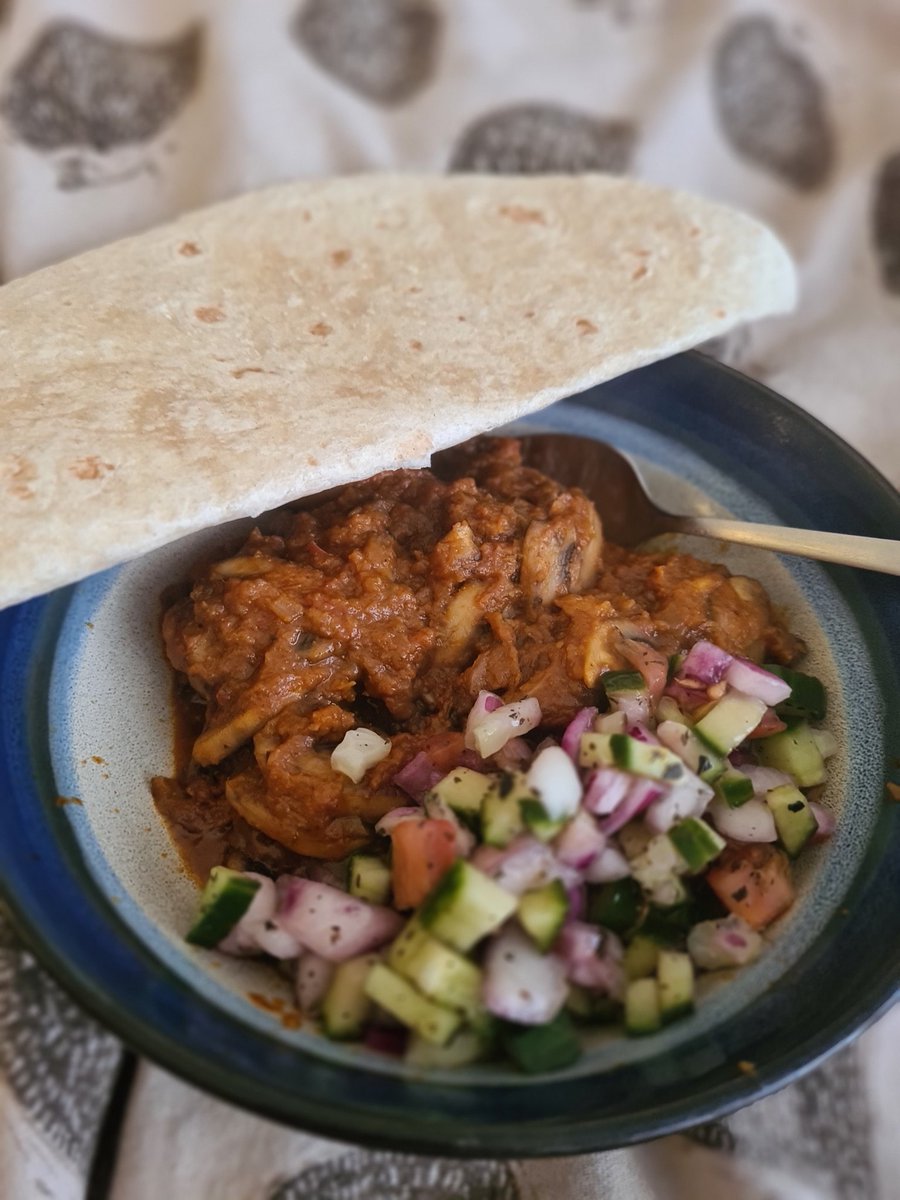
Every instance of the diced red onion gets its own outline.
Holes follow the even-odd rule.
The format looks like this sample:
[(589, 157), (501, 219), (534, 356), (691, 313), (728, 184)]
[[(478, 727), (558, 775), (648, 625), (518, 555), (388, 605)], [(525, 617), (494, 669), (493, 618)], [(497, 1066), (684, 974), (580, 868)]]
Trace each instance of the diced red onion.
[(570, 722), (562, 735), (561, 742), (562, 749), (577, 763), (579, 754), (580, 740), (583, 734), (592, 730), (594, 720), (597, 716), (599, 710), (595, 707), (586, 707), (579, 710)]
[(738, 916), (729, 917), (699, 923), (690, 930), (687, 937), (687, 950), (696, 965), (704, 970), (714, 970), (742, 966), (758, 958), (763, 946), (763, 941), (759, 934)]
[(496, 707), (474, 719), (471, 712), (467, 722), (465, 740), (466, 748), (475, 749), (484, 758), (494, 755), (512, 738), (528, 733), (540, 724), (541, 712), (538, 700), (532, 696), (517, 701)]
[(749, 778), (753, 786), (754, 795), (764, 798), (767, 792), (777, 787), (795, 783), (793, 778), (785, 772), (772, 768), (750, 764), (740, 767), (741, 772)]
[(303, 948), (292, 934), (280, 927), (275, 920), (264, 923), (256, 933), (256, 940), (260, 951), (280, 960), (286, 960), (295, 959)]
[(424, 808), (429, 817), (449, 822), (454, 827), (456, 853), (461, 857), (467, 858), (475, 848), (476, 840), (472, 831), (464, 826), (454, 810), (441, 798), (435, 795), (428, 795), (425, 800)]
[(630, 726), (627, 731), (628, 735), (645, 744), (654, 745), (659, 745), (660, 743), (656, 735), (642, 722), (639, 722)]
[(549, 817), (554, 820), (563, 819), (575, 813), (581, 801), (583, 792), (580, 775), (571, 758), (561, 747), (553, 744), (540, 751), (533, 761), (526, 776), (527, 785), (536, 793)]
[(492, 877), (495, 871), (507, 856), (508, 848), (503, 848), (482, 844), (477, 846), (470, 859), (471, 864), (479, 870)]
[(428, 755), (423, 751), (414, 756), (402, 769), (393, 776), (392, 782), (418, 802), (422, 800), (425, 794), (435, 786), (442, 778), (441, 772), (437, 770)]
[(490, 941), (484, 959), (483, 999), (488, 1010), (501, 1018), (528, 1025), (540, 1025), (551, 1021), (561, 1010), (568, 994), (565, 965), (554, 955), (540, 953), (527, 935), (511, 923)]
[(260, 930), (274, 918), (277, 904), (277, 894), (275, 882), (269, 877), (253, 872), (243, 872), (244, 877), (256, 881), (259, 886), (243, 915), (224, 938), (219, 942), (217, 949), (226, 954), (237, 956), (250, 956), (257, 955), (261, 952), (257, 937)]
[(388, 837), (396, 826), (408, 820), (417, 819), (422, 819), (425, 814), (423, 807), (413, 806), (405, 806), (392, 809), (381, 818), (375, 825), (376, 832)]
[(836, 824), (836, 820), (834, 814), (815, 801), (808, 801), (809, 807), (816, 819), (818, 828), (813, 837), (814, 843), (826, 840), (833, 834)]
[(368, 1049), (394, 1057), (401, 1057), (405, 1054), (409, 1038), (409, 1031), (405, 1028), (398, 1026), (390, 1026), (368, 1025), (363, 1037), (363, 1043)]
[(755, 796), (739, 807), (733, 808), (717, 797), (709, 806), (708, 814), (713, 824), (720, 833), (732, 840), (745, 843), (772, 842), (777, 840), (777, 831), (772, 811), (764, 801)]
[(617, 939), (607, 942), (615, 936), (581, 921), (572, 921), (563, 926), (552, 953), (563, 963), (567, 977), (571, 982), (595, 991), (620, 996), (624, 987), (624, 976), (620, 962), (623, 949)]
[(692, 777), (676, 786), (670, 788), (668, 794), (651, 804), (644, 815), (645, 825), (655, 833), (667, 833), (675, 823), (688, 817), (698, 817), (703, 814), (714, 795), (713, 789), (698, 778)]
[(624, 772), (612, 767), (600, 767), (591, 772), (586, 782), (583, 806), (589, 811), (598, 816), (606, 816), (613, 812), (625, 798), (631, 785), (633, 777)]
[(651, 707), (649, 694), (645, 692), (639, 693), (629, 693), (616, 696), (613, 702), (616, 710), (625, 716), (626, 726), (638, 726), (643, 727), (650, 718)]
[(295, 981), (295, 988), (298, 1006), (303, 1013), (314, 1014), (318, 1012), (329, 987), (335, 971), (335, 964), (311, 952), (306, 952), (301, 955), (296, 964)]
[(699, 641), (690, 649), (679, 670), (678, 678), (686, 677), (697, 680), (707, 685), (715, 684), (721, 681), (734, 660), (733, 656), (712, 643), (707, 641)]
[(708, 703), (710, 698), (708, 694), (706, 685), (697, 682), (695, 686), (689, 686), (695, 681), (676, 679), (666, 687), (664, 694), (674, 700), (686, 714), (691, 714)]
[(479, 847), (471, 858), (472, 864), (489, 876), (500, 886), (516, 896), (539, 887), (557, 878), (572, 882), (578, 882), (578, 876), (559, 863), (550, 846), (526, 833), (516, 838), (505, 849), (498, 851), (491, 847)]
[(750, 661), (742, 658), (734, 658), (724, 674), (725, 681), (731, 686), (738, 690), (762, 700), (767, 706), (774, 707), (781, 703), (789, 697), (792, 689), (784, 680)]
[(585, 871), (606, 846), (606, 838), (589, 812), (581, 808), (566, 825), (554, 841), (553, 845), (556, 855), (560, 862), (579, 871)]
[(668, 658), (646, 642), (627, 638), (621, 644), (621, 649), (628, 662), (642, 674), (649, 692), (651, 702), (654, 706), (665, 689), (668, 673)]
[(493, 756), (492, 763), (502, 770), (515, 771), (526, 771), (532, 759), (532, 750), (525, 738), (513, 737)]
[(626, 857), (614, 846), (608, 845), (593, 861), (584, 873), (585, 880), (589, 883), (603, 883), (616, 881), (631, 876), (631, 869)]
[(608, 836), (616, 832), (647, 809), (655, 802), (666, 796), (669, 790), (667, 785), (654, 780), (636, 777), (631, 784), (625, 798), (612, 813), (600, 822), (601, 831)]
[(567, 893), (569, 902), (568, 915), (572, 920), (583, 920), (586, 910), (586, 890), (583, 884), (568, 886)]
[(553, 953), (564, 963), (567, 969), (598, 954), (603, 936), (601, 931), (597, 926), (578, 920), (570, 920), (565, 923), (554, 945)]
[(330, 886), (293, 877), (281, 896), (275, 919), (278, 925), (294, 936), (301, 945), (331, 962), (339, 962), (376, 949), (396, 936), (404, 922), (400, 914), (385, 906), (373, 905)]

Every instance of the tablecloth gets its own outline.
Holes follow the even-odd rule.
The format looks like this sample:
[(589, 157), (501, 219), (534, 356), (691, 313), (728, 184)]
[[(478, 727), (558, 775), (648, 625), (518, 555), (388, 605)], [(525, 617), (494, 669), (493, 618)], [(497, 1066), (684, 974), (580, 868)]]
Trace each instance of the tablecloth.
[[(706, 348), (806, 407), (848, 439), (896, 483), (900, 478), (900, 406), (896, 401), (900, 339), (900, 4), (893, 0), (442, 0), (4, 0), (0, 12), (0, 254), (7, 279), (218, 198), (290, 178), (382, 168), (529, 172), (607, 170), (698, 191), (755, 212), (777, 229), (797, 259), (801, 282), (800, 306), (790, 318), (759, 322)], [(632, 1150), (546, 1161), (464, 1163), (366, 1151), (293, 1132), (223, 1105), (128, 1054), (56, 988), (0, 916), (0, 1197), (110, 1197), (114, 1200), (213, 1197), (235, 1200), (349, 1200), (354, 1197), (588, 1200), (764, 1200), (893, 1200), (900, 1195), (900, 1012), (896, 1011), (801, 1081), (725, 1120)]]

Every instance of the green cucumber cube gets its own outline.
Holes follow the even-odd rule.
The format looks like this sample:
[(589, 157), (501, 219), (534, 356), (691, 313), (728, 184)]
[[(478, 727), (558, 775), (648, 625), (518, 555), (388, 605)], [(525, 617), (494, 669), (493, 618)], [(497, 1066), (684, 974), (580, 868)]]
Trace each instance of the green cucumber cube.
[(542, 802), (536, 798), (527, 798), (520, 801), (520, 810), (524, 824), (535, 837), (544, 842), (549, 842), (560, 833), (566, 822), (562, 819), (554, 819), (549, 816)]
[(769, 791), (766, 796), (766, 801), (773, 815), (780, 842), (790, 857), (795, 858), (814, 835), (818, 827), (817, 820), (802, 792), (792, 785), (783, 785)]
[(423, 926), (441, 940), (463, 953), (468, 951), (479, 941), (502, 925), (516, 911), (517, 899), (476, 868), (460, 859), (448, 870), (420, 908), (419, 918)]
[(721, 755), (728, 755), (741, 744), (760, 722), (767, 708), (763, 701), (736, 691), (727, 693), (694, 727), (694, 732), (716, 752)]
[(554, 1020), (545, 1024), (531, 1027), (508, 1024), (504, 1026), (501, 1035), (502, 1045), (509, 1057), (526, 1073), (537, 1074), (563, 1069), (578, 1060), (581, 1054), (581, 1044), (571, 1019), (566, 1012), (561, 1012)]
[(733, 809), (741, 806), (753, 797), (754, 791), (752, 782), (748, 776), (733, 768), (729, 768), (715, 781), (714, 788), (717, 796)]
[(391, 968), (414, 984), (424, 995), (449, 1008), (458, 1010), (469, 1016), (476, 1016), (484, 1008), (481, 1001), (482, 973), (476, 965), (442, 943), (419, 926), (405, 939), (402, 933), (388, 953), (388, 963)]
[(388, 903), (392, 888), (392, 878), (390, 866), (382, 859), (375, 856), (358, 854), (350, 857), (348, 887), (350, 894), (373, 904), (383, 905)]
[(480, 772), (464, 767), (458, 767), (450, 772), (432, 788), (432, 793), (445, 803), (464, 823), (473, 828), (477, 827), (480, 817), (482, 803), (491, 787), (491, 780)]
[(372, 1013), (373, 1004), (366, 992), (365, 987), (370, 971), (379, 960), (376, 955), (368, 954), (350, 959), (338, 965), (322, 1003), (321, 1017), (323, 1030), (331, 1040), (356, 1040), (362, 1037)]
[(568, 893), (560, 880), (555, 880), (540, 888), (526, 893), (520, 898), (517, 914), (519, 922), (542, 952), (548, 951), (556, 939), (568, 913), (569, 905)]
[(420, 994), (412, 984), (379, 961), (371, 969), (365, 981), (364, 989), (367, 997), (390, 1013), (403, 1024), (417, 1032), (424, 1040), (436, 1045), (444, 1045), (462, 1024), (462, 1017), (460, 1013), (437, 1003)]
[(200, 898), (200, 910), (197, 919), (186, 935), (186, 942), (203, 947), (213, 948), (229, 933), (246, 912), (261, 885), (259, 881), (250, 879), (240, 872), (218, 865), (212, 869)]
[(642, 934), (637, 934), (625, 948), (623, 963), (628, 980), (644, 978), (655, 975), (660, 953), (660, 947), (656, 942)]
[(676, 784), (684, 780), (688, 774), (685, 762), (677, 755), (663, 746), (648, 744), (626, 734), (611, 734), (610, 739), (610, 747), (616, 765), (628, 771), (647, 777)]
[(759, 740), (756, 749), (760, 761), (763, 765), (783, 771), (792, 776), (797, 786), (801, 788), (813, 787), (825, 782), (827, 773), (824, 759), (811, 729), (804, 721), (791, 728)]
[(668, 1023), (690, 1014), (694, 1007), (694, 974), (692, 961), (688, 954), (670, 950), (660, 950), (657, 968), (657, 977), (660, 1012), (663, 1023)]
[(579, 746), (579, 765), (583, 768), (591, 768), (614, 765), (614, 759), (610, 743), (612, 736), (625, 736), (606, 733), (587, 733), (582, 735)]
[(601, 676), (600, 681), (607, 695), (611, 700), (618, 696), (632, 695), (636, 693), (646, 692), (647, 688), (646, 683), (642, 675), (636, 671), (622, 671), (607, 672)]
[(701, 871), (723, 851), (727, 843), (712, 827), (699, 818), (689, 817), (679, 822), (670, 829), (668, 837), (681, 857), (686, 862), (689, 873), (695, 874)]
[(657, 980), (653, 978), (641, 978), (628, 983), (625, 993), (625, 1027), (628, 1034), (634, 1036), (643, 1036), (657, 1032), (662, 1027), (662, 1021), (659, 990)]
[(827, 693), (821, 681), (816, 677), (778, 665), (766, 664), (764, 669), (782, 678), (791, 688), (791, 695), (777, 707), (777, 712), (782, 718), (803, 717), (819, 721), (825, 718), (827, 710)]
[(429, 1070), (458, 1068), (481, 1060), (490, 1052), (491, 1041), (467, 1026), (456, 1032), (444, 1046), (438, 1046), (415, 1033), (411, 1037), (404, 1056), (405, 1062), (411, 1066)]
[(590, 893), (588, 904), (588, 922), (600, 925), (618, 934), (625, 934), (638, 924), (645, 906), (645, 900), (641, 886), (635, 879), (628, 877), (602, 885), (599, 889)]

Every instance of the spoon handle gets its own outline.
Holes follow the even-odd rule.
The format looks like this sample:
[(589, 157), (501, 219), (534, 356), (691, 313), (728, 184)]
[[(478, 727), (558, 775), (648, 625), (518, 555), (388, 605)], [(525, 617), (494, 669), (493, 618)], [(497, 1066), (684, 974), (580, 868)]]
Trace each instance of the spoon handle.
[(896, 575), (900, 575), (900, 541), (869, 537), (804, 530), (723, 519), (672, 515), (669, 530), (673, 532), (706, 537), (814, 559)]

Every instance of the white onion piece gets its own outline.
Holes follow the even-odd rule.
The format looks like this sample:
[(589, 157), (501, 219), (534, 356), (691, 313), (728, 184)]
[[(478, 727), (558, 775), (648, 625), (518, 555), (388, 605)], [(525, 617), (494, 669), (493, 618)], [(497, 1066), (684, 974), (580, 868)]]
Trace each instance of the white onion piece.
[(475, 749), (482, 758), (487, 758), (496, 753), (512, 738), (528, 733), (539, 725), (541, 720), (541, 710), (538, 700), (531, 696), (518, 701), (498, 707), (485, 713), (476, 720), (467, 722), (466, 737), (466, 748)]
[(332, 753), (331, 758), (332, 768), (348, 777), (355, 783), (359, 783), (370, 768), (388, 756), (392, 744), (370, 729), (360, 727), (347, 732), (342, 740)]
[(615, 846), (607, 845), (605, 849), (595, 858), (584, 872), (584, 879), (590, 883), (600, 883), (611, 882), (625, 878), (631, 875), (631, 869), (627, 859)]
[(597, 816), (607, 816), (613, 812), (625, 798), (633, 781), (633, 777), (624, 772), (612, 767), (600, 767), (591, 772), (586, 782), (583, 804), (587, 810)]
[(388, 837), (396, 826), (408, 820), (422, 819), (424, 815), (423, 808), (416, 806), (402, 806), (389, 810), (375, 825), (376, 832)]
[(517, 838), (491, 863), (493, 856), (487, 853), (495, 848), (481, 846), (473, 856), (472, 863), (487, 874), (500, 886), (514, 895), (520, 895), (559, 878), (566, 882), (578, 882), (577, 873), (568, 870), (557, 860), (550, 846), (527, 834)]
[(275, 919), (278, 925), (294, 936), (301, 945), (331, 962), (340, 962), (378, 948), (396, 936), (404, 922), (399, 913), (385, 906), (373, 905), (326, 884), (294, 878), (282, 893)]
[(812, 737), (822, 757), (827, 759), (835, 754), (840, 746), (838, 740), (830, 730), (815, 728), (811, 730)]
[(565, 826), (553, 843), (554, 850), (560, 862), (581, 872), (587, 869), (606, 846), (606, 838), (591, 815), (581, 808)]
[(704, 970), (715, 970), (746, 965), (759, 957), (763, 946), (762, 937), (737, 915), (699, 923), (690, 930), (687, 937), (687, 950), (696, 965)]
[(555, 955), (540, 953), (527, 935), (514, 925), (508, 925), (489, 943), (484, 962), (483, 998), (488, 1011), (499, 1017), (528, 1025), (539, 1025), (549, 1022), (561, 1011), (567, 996), (566, 967)]
[(295, 989), (299, 1010), (304, 1013), (313, 1014), (318, 1012), (329, 987), (335, 971), (335, 964), (311, 952), (305, 952), (299, 959), (296, 966), (295, 981)]
[(824, 841), (832, 835), (836, 826), (836, 819), (834, 814), (815, 801), (809, 801), (808, 805), (816, 819), (818, 828), (813, 837), (814, 842)]
[(699, 817), (705, 812), (714, 795), (713, 789), (698, 778), (692, 778), (671, 789), (668, 794), (653, 802), (645, 813), (644, 820), (649, 829), (656, 833), (666, 833), (675, 823), (688, 817)]
[(729, 685), (739, 691), (763, 701), (768, 707), (774, 707), (788, 698), (792, 689), (784, 680), (747, 660), (735, 658), (726, 669), (724, 679)]
[(741, 773), (747, 776), (753, 785), (754, 795), (765, 799), (767, 792), (782, 785), (793, 785), (794, 781), (792, 776), (782, 771), (773, 768), (751, 765), (745, 765), (740, 768)]
[(574, 815), (581, 801), (583, 789), (578, 771), (569, 755), (558, 745), (549, 745), (535, 757), (526, 775), (526, 783), (537, 795), (549, 817), (555, 821)]
[(770, 842), (776, 841), (778, 836), (773, 814), (765, 801), (755, 796), (738, 807), (733, 808), (720, 798), (715, 798), (708, 808), (708, 815), (719, 833), (736, 841), (745, 843)]
[(656, 730), (656, 735), (660, 743), (683, 760), (691, 771), (696, 772), (699, 766), (699, 760), (701, 751), (699, 740), (690, 727), (672, 720), (661, 721)]
[(424, 807), (428, 817), (449, 822), (454, 827), (455, 847), (458, 856), (468, 858), (475, 846), (476, 842), (475, 835), (463, 825), (456, 813), (444, 800), (433, 794), (426, 797)]
[(483, 689), (478, 694), (475, 702), (468, 714), (465, 731), (464, 742), (466, 749), (475, 750), (474, 731), (475, 727), (490, 713), (502, 707), (503, 702), (500, 697)]

